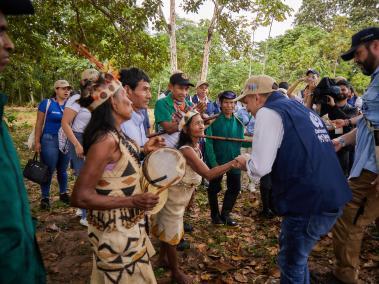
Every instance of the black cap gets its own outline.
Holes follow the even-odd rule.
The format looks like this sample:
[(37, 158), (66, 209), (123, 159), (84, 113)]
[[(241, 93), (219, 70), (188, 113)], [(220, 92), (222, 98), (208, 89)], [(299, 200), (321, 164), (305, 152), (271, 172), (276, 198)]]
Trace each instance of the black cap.
[(348, 51), (341, 55), (341, 58), (345, 61), (351, 60), (354, 56), (356, 50), (360, 44), (371, 41), (377, 39), (379, 39), (379, 27), (371, 27), (362, 30), (353, 35), (352, 38), (351, 48)]
[(306, 76), (308, 76), (310, 74), (314, 74), (319, 76), (320, 75), (316, 70), (312, 69), (308, 69), (306, 72)]
[(34, 14), (34, 9), (32, 4), (30, 0), (1, 0), (0, 3), (0, 11), (5, 15), (19, 15)]
[(195, 86), (191, 83), (190, 82), (188, 77), (183, 73), (174, 73), (170, 78), (170, 84), (175, 85), (190, 86), (194, 87)]

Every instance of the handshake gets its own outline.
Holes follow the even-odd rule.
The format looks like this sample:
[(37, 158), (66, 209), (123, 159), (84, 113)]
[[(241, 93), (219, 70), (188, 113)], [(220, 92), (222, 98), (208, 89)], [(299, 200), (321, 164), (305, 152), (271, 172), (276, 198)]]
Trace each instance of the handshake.
[(232, 162), (232, 167), (236, 169), (241, 169), (239, 170), (247, 171), (246, 163), (250, 158), (250, 154), (242, 154), (235, 158)]

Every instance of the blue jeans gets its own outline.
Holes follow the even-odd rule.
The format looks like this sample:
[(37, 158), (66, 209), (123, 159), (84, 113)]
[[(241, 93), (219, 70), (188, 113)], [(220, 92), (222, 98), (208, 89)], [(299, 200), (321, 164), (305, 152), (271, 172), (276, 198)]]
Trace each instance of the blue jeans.
[(281, 278), (280, 283), (285, 284), (289, 283), (294, 284), (306, 284), (310, 283), (310, 277), (308, 267), (308, 257), (317, 241), (329, 232), (335, 223), (341, 212), (341, 210), (336, 210), (336, 212), (328, 213), (322, 213), (318, 215), (304, 216), (287, 216), (283, 217), (279, 239), (279, 243), (280, 249), (278, 259), (278, 263), (281, 273)]
[[(72, 169), (73, 167), (75, 177), (78, 177), (80, 173), (80, 171), (84, 164), (84, 158), (79, 158), (76, 153), (74, 145), (70, 142), (69, 151), (68, 155), (69, 154), (71, 161)], [(74, 134), (80, 144), (83, 145), (83, 133), (75, 132), (74, 133)], [(81, 219), (86, 219), (86, 211), (85, 209), (81, 209), (82, 212)]]
[(67, 170), (70, 158), (68, 154), (64, 154), (59, 150), (58, 141), (58, 135), (47, 134), (43, 134), (41, 140), (41, 158), (42, 162), (48, 166), (49, 170), (49, 177), (47, 182), (41, 185), (42, 198), (49, 198), (49, 194), (50, 190), (51, 182), (55, 169), (57, 172), (57, 176), (59, 187), (60, 194), (67, 193)]

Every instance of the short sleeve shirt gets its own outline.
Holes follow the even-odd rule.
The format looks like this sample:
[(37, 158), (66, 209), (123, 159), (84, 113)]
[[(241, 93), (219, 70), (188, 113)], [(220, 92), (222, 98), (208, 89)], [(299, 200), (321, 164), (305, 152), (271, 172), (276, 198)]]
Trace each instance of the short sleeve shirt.
[[(46, 114), (46, 117), (45, 126), (43, 130), (42, 134), (48, 134), (57, 135), (58, 131), (61, 126), (61, 121), (63, 116), (63, 112), (66, 104), (60, 105), (54, 100), (56, 99), (50, 99), (50, 104)], [(39, 104), (38, 109), (38, 111), (45, 113), (46, 111), (47, 104), (49, 99), (45, 99)]]
[(69, 98), (65, 106), (67, 108), (69, 108), (76, 112), (77, 114), (73, 120), (72, 129), (74, 132), (83, 133), (91, 118), (91, 114), (89, 110), (85, 107), (81, 107), (79, 103), (77, 101), (80, 97), (81, 96), (77, 94)]

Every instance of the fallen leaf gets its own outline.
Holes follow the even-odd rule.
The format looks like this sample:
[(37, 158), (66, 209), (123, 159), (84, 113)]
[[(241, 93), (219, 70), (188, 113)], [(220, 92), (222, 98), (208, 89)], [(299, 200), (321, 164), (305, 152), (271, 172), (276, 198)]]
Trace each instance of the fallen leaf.
[(248, 278), (244, 275), (241, 273), (235, 273), (234, 275), (234, 279), (239, 282), (242, 283), (246, 283), (248, 282)]
[(280, 271), (278, 267), (276, 267), (272, 269), (269, 274), (271, 274), (269, 275), (275, 278), (280, 278)]
[(215, 270), (213, 271), (218, 271), (222, 273), (224, 273), (231, 270), (234, 270), (235, 268), (234, 266), (226, 262), (220, 260), (216, 260), (218, 261), (215, 261), (209, 265), (208, 264), (208, 269)]
[(203, 274), (200, 276), (201, 280), (207, 281), (212, 279), (212, 278), (211, 274), (206, 273), (204, 274)]
[(51, 224), (46, 227), (47, 232), (48, 231), (52, 231), (55, 232), (60, 230), (58, 226), (54, 223)]
[(231, 258), (233, 259), (231, 260), (238, 261), (245, 260), (248, 258), (241, 256), (234, 256), (234, 254)]
[(195, 247), (199, 252), (204, 253), (205, 253), (208, 247), (206, 244), (200, 243), (202, 244), (196, 244)]

